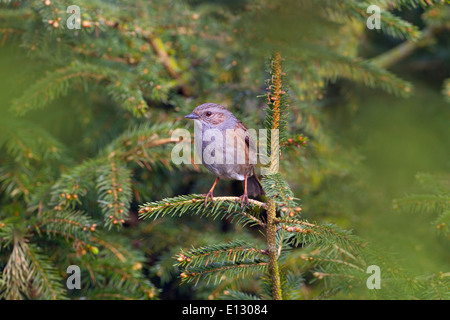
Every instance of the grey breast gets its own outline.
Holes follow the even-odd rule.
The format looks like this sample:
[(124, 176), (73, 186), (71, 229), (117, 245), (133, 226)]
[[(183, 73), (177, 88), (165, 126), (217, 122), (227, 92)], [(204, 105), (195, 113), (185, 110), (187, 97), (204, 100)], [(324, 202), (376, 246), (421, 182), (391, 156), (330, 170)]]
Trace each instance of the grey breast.
[(218, 126), (213, 126), (206, 124), (202, 124), (201, 130), (197, 130), (196, 143), (201, 142), (201, 148), (197, 147), (197, 151), (202, 160), (203, 165), (214, 174), (222, 179), (244, 180), (244, 174), (248, 174), (245, 172), (241, 172), (241, 166), (236, 166), (232, 161), (230, 164), (230, 159), (227, 160), (227, 153), (228, 151), (226, 145), (226, 129), (233, 129), (236, 123), (236, 119), (227, 117), (225, 121)]

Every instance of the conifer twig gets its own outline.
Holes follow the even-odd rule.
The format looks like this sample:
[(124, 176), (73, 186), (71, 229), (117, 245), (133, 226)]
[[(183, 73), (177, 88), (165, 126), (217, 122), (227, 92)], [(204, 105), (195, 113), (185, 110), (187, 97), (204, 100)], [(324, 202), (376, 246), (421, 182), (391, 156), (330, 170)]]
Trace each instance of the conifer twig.
[[(267, 207), (267, 217), (266, 236), (269, 261), (269, 271), (272, 287), (272, 298), (275, 300), (282, 300), (280, 275), (278, 268), (278, 255), (276, 235), (277, 229), (275, 221), (276, 215), (276, 206), (273, 199), (269, 199)], [(281, 103), (280, 97), (281, 89), (281, 54), (276, 52), (272, 61), (272, 69), (274, 72), (272, 75), (272, 82), (274, 86), (274, 91), (275, 95), (269, 99), (274, 101), (272, 109), (272, 114), (271, 129), (275, 129), (279, 130), (280, 126), (280, 119), (282, 118), (280, 102)], [(279, 145), (276, 143), (276, 147), (271, 156), (271, 168), (270, 172), (275, 172), (273, 168), (278, 168), (279, 154)], [(271, 137), (271, 142), (272, 140), (274, 137)]]
[(281, 284), (279, 272), (278, 267), (278, 252), (276, 244), (276, 226), (274, 222), (274, 219), (276, 215), (276, 210), (275, 203), (271, 201), (268, 205), (267, 216), (267, 225), (266, 232), (267, 242), (267, 246), (269, 261), (269, 271), (271, 279), (272, 285), (272, 298), (275, 300), (281, 300)]
[[(158, 216), (161, 211), (181, 210), (186, 205), (200, 204), (204, 198), (204, 196), (191, 195), (185, 198), (183, 197), (162, 200), (162, 201), (154, 203), (148, 203), (141, 206), (139, 211), (140, 217), (147, 218), (151, 216), (155, 217)], [(246, 220), (259, 225), (265, 228), (266, 224), (254, 216), (245, 212), (245, 210), (233, 210), (230, 206), (240, 203), (240, 198), (232, 196), (224, 196), (222, 197), (214, 197), (214, 204), (229, 203), (228, 213), (233, 212), (234, 214), (243, 216)], [(252, 199), (248, 199), (250, 205), (256, 206), (264, 209), (267, 207), (266, 203)], [(210, 213), (215, 211), (213, 208)], [(201, 208), (203, 212), (203, 207), (201, 207)]]
[(434, 26), (426, 28), (422, 33), (420, 38), (416, 40), (408, 40), (404, 42), (390, 50), (372, 59), (375, 64), (383, 68), (388, 68), (411, 55), (415, 51), (422, 47), (426, 46), (433, 42), (434, 39), (437, 34), (445, 29), (446, 27), (445, 25), (439, 26)]

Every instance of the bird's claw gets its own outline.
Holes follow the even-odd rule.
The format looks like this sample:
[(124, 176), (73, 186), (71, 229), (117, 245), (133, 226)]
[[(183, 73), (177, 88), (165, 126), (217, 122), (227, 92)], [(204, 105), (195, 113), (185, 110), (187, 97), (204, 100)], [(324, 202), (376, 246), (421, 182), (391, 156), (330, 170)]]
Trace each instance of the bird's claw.
[(249, 201), (247, 193), (244, 193), (243, 195), (239, 197), (241, 204), (241, 209), (242, 209), (244, 205), (244, 201), (248, 206), (249, 202)]
[(214, 203), (213, 192), (209, 191), (205, 196), (205, 208), (207, 205), (208, 198), (211, 198), (211, 202)]

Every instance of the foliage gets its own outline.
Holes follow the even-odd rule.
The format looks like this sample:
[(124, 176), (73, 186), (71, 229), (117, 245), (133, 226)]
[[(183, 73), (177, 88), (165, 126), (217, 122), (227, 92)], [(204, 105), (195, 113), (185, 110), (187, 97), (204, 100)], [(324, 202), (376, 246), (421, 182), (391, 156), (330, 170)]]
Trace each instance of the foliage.
[(442, 231), (445, 235), (449, 235), (450, 212), (449, 177), (444, 175), (435, 175), (422, 173), (416, 175), (416, 179), (420, 184), (423, 190), (425, 190), (429, 193), (423, 194), (414, 194), (408, 195), (399, 199), (395, 199), (393, 205), (395, 209), (401, 211), (402, 213), (419, 214), (427, 214), (433, 216), (434, 220), (430, 223), (438, 230)]
[[(308, 289), (314, 297), (338, 297), (365, 287), (366, 265), (380, 261), (375, 249), (338, 222), (331, 224), (320, 216), (309, 219), (308, 209), (321, 202), (323, 186), (332, 179), (348, 178), (360, 159), (330, 132), (334, 122), (327, 118), (327, 105), (336, 102), (331, 90), (343, 82), (347, 87), (364, 86), (404, 98), (412, 96), (415, 87), (377, 59), (363, 57), (359, 49), (366, 38), (364, 28), (369, 4), (379, 4), (383, 14), (381, 33), (404, 43), (419, 43), (413, 49), (432, 45), (448, 25), (449, 6), (440, 1), (416, 0), (336, 1), (325, 0), (245, 1), (76, 1), (81, 10), (81, 29), (70, 29), (66, 23), (74, 13), (66, 10), (74, 1), (62, 0), (0, 1), (0, 95), (0, 298), (5, 299), (61, 299), (252, 298), (273, 298), (279, 293), (283, 299), (309, 298)], [(205, 100), (227, 105), (248, 126), (278, 129), (279, 147), (271, 157), (280, 154), (280, 162), (270, 162), (280, 173), (263, 176), (262, 183), (268, 198), (251, 201), (242, 211), (233, 194), (238, 191), (233, 184), (217, 188), (228, 195), (205, 207), (198, 194), (211, 179), (200, 166), (172, 164), (168, 155), (176, 140), (171, 138), (173, 130), (187, 125), (179, 119)], [(448, 210), (440, 206), (449, 194), (438, 193), (400, 198), (397, 205), (406, 211), (425, 211), (436, 214), (436, 225), (447, 226)], [(428, 283), (423, 298), (445, 297), (444, 274), (418, 277), (420, 284)], [(65, 286), (68, 265), (81, 266), (82, 290), (68, 290)], [(421, 10), (424, 28), (400, 16), (402, 12)], [(389, 294), (395, 298), (406, 294), (403, 285)], [(387, 49), (383, 61), (393, 62), (393, 52)], [(440, 86), (447, 101), (449, 79)], [(331, 213), (333, 203), (327, 193), (325, 205)], [(138, 209), (143, 217), (157, 220), (138, 221)], [(402, 280), (398, 273), (392, 273), (393, 281)], [(418, 297), (419, 290), (412, 291), (408, 297)], [(274, 274), (279, 288), (274, 293)], [(268, 147), (277, 139), (270, 135)], [(267, 244), (276, 243), (276, 252)]]

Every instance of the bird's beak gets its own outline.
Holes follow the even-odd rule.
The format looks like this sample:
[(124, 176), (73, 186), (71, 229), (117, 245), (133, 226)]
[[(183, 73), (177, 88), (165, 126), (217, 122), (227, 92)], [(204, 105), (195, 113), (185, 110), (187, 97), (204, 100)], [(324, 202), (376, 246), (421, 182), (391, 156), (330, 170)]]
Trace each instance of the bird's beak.
[(197, 115), (193, 113), (190, 114), (185, 116), (185, 118), (190, 119), (197, 119), (201, 118)]

